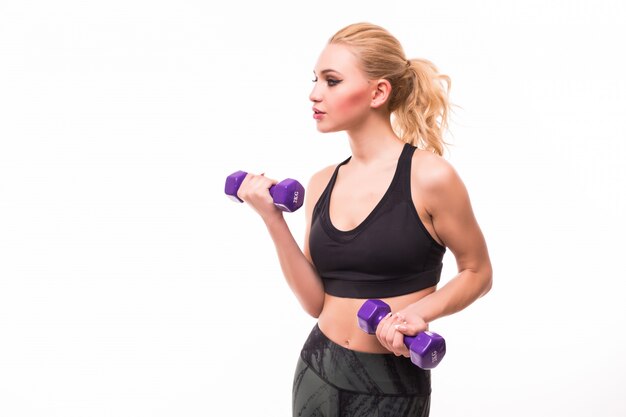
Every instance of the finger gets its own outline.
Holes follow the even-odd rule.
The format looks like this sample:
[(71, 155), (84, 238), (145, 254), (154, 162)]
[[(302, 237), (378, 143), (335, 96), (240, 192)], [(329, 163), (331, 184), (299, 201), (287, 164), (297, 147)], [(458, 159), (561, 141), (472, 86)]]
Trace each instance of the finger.
[(385, 326), (382, 331), (383, 336), (387, 349), (397, 354), (396, 352), (396, 348), (394, 348), (394, 341), (397, 331), (395, 328), (396, 325), (400, 323), (399, 319), (397, 315), (398, 314), (394, 314), (388, 318), (385, 323)]
[(385, 317), (384, 316), (378, 324), (377, 323), (375, 334), (381, 345), (386, 348), (385, 343), (386, 345), (386, 343), (383, 338), (383, 329), (385, 326), (385, 322), (387, 318), (392, 314), (388, 313)]
[(247, 185), (246, 190), (255, 195), (265, 197), (269, 194), (268, 190), (270, 189), (272, 185), (275, 181), (269, 178), (265, 177), (261, 175), (254, 175), (250, 177)]
[(265, 177), (263, 173), (259, 175), (255, 175), (250, 178), (250, 183), (255, 185), (256, 188), (267, 188), (271, 187), (271, 185), (278, 183), (278, 181), (268, 177)]
[(383, 347), (389, 350), (389, 346), (386, 341), (385, 338), (386, 335), (388, 330), (387, 329), (389, 325), (389, 319), (393, 313), (389, 312), (378, 324), (376, 330), (376, 334), (377, 338)]
[(247, 198), (247, 191), (249, 184), (250, 181), (253, 176), (252, 174), (248, 173), (247, 173), (241, 183), (238, 189), (237, 190), (237, 197), (245, 202)]
[(400, 332), (394, 329), (395, 331), (392, 346), (393, 347), (393, 351), (396, 355), (397, 356), (404, 356), (408, 357), (409, 355), (409, 351), (405, 344), (404, 343), (404, 335)]
[(429, 327), (418, 324), (408, 323), (398, 324), (397, 331), (398, 331), (405, 335), (410, 336), (414, 336), (423, 331), (427, 330), (428, 328)]
[(398, 332), (397, 327), (406, 323), (402, 314), (396, 313), (390, 318), (389, 325), (387, 331), (386, 340), (390, 350), (397, 356), (406, 355), (407, 350), (403, 343), (404, 335)]
[(244, 192), (249, 189), (253, 189), (258, 187), (259, 181), (265, 181), (266, 179), (267, 178), (262, 175), (264, 174), (259, 175), (251, 173), (247, 173), (247, 174), (244, 178), (239, 188), (239, 190), (243, 190)]

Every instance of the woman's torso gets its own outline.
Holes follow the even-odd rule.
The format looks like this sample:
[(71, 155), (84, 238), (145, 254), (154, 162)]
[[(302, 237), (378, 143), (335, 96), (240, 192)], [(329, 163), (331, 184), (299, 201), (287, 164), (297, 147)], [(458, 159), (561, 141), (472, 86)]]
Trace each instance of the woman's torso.
[[(328, 216), (333, 228), (339, 231), (349, 231), (359, 227), (379, 203), (391, 184), (399, 162), (396, 160), (372, 170), (354, 167), (352, 163), (340, 167), (341, 175), (337, 175), (330, 197), (328, 209)], [(326, 293), (322, 312), (318, 318), (319, 329), (331, 340), (340, 345), (353, 350), (375, 353), (390, 353), (378, 341), (375, 336), (367, 334), (357, 326), (356, 313), (366, 299), (337, 296)], [(443, 246), (441, 240), (437, 235), (431, 219), (426, 210), (425, 202), (421, 193), (419, 181), (410, 181), (410, 198), (425, 230), (435, 242)], [(389, 297), (375, 297), (387, 302), (393, 311), (398, 311), (435, 291), (436, 285), (416, 291)], [(410, 169), (412, 178), (416, 177), (417, 169), (422, 176), (424, 170), (421, 163), (428, 156), (425, 151), (415, 150)], [(334, 171), (329, 171), (325, 181), (327, 184)]]
[[(357, 326), (356, 316), (359, 309), (365, 300), (360, 299), (337, 297), (325, 293), (324, 305), (318, 320), (318, 325), (321, 331), (330, 339), (334, 342), (346, 348), (358, 351), (374, 353), (389, 353), (389, 351), (382, 346), (374, 335), (370, 335), (366, 333)], [(390, 306), (392, 312), (400, 310), (408, 305), (417, 301), (435, 290), (436, 288), (433, 287), (413, 293), (389, 298), (380, 298)]]

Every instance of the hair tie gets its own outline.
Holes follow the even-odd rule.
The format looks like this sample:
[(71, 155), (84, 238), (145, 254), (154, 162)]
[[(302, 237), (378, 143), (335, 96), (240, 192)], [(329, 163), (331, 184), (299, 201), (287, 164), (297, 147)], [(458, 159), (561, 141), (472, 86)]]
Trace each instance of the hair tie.
[(409, 67), (413, 64), (412, 63), (410, 59), (407, 59), (406, 62), (406, 66)]

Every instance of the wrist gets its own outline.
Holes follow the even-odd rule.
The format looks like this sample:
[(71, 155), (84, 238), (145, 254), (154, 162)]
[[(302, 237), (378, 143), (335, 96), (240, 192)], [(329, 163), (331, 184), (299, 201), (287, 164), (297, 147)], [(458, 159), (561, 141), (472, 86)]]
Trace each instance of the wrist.
[(436, 319), (435, 312), (429, 306), (430, 304), (427, 299), (425, 299), (429, 296), (419, 300), (411, 305), (410, 309), (412, 313), (418, 316), (427, 324)]
[(277, 224), (285, 221), (283, 215), (282, 211), (278, 210), (275, 214), (264, 216), (262, 218), (267, 228), (270, 228)]

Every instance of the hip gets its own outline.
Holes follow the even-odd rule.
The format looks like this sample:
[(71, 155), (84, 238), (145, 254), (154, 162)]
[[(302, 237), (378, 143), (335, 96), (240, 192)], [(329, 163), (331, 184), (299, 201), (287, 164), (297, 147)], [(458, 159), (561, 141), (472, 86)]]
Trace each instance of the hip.
[(303, 346), (299, 358), (320, 378), (337, 389), (358, 393), (363, 393), (392, 396), (429, 396), (431, 391), (431, 378), (430, 371), (422, 369), (414, 365), (408, 358), (390, 353), (372, 353), (359, 351), (346, 348), (334, 342), (328, 338), (316, 323)]

